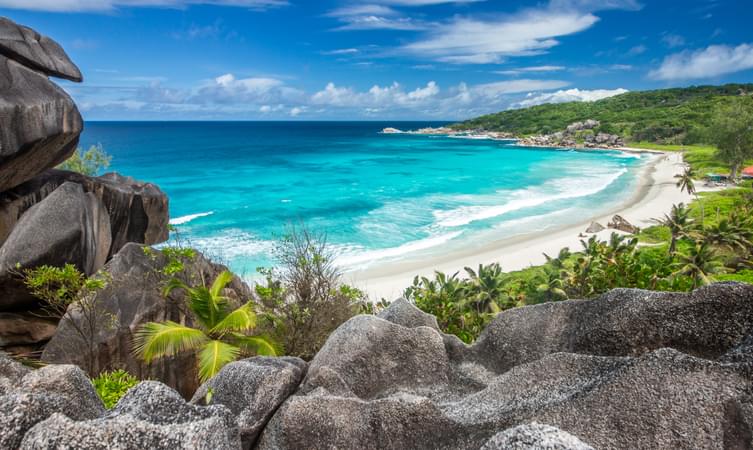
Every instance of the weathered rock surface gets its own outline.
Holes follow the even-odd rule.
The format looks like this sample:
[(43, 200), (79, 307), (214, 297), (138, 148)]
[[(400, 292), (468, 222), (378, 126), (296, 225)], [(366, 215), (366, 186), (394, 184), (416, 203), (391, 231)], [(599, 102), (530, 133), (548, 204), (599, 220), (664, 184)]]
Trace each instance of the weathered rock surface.
[(119, 251), (126, 243), (131, 242), (151, 245), (163, 242), (168, 238), (169, 213), (167, 196), (154, 184), (141, 182), (115, 173), (109, 173), (99, 177), (88, 177), (77, 173), (51, 169), (16, 187), (0, 194), (0, 243), (4, 242), (24, 213), (30, 208), (43, 200), (65, 182), (80, 184), (85, 192), (94, 194), (104, 205), (110, 218), (112, 241), (110, 257)]
[(435, 316), (424, 312), (417, 308), (412, 304), (403, 298), (399, 299), (391, 303), (390, 307), (380, 312), (377, 317), (402, 326), (410, 328), (414, 328), (420, 326), (426, 326), (438, 330), (440, 330)]
[(202, 407), (187, 404), (177, 392), (158, 382), (143, 382), (127, 392), (112, 411), (103, 418), (76, 421), (62, 414), (55, 414), (46, 420), (37, 424), (26, 433), (19, 448), (26, 449), (54, 448), (107, 449), (111, 448), (126, 449), (215, 449), (222, 450), (240, 448), (240, 440), (237, 427), (229, 410), (221, 405)]
[(65, 92), (42, 75), (0, 55), (0, 117), (4, 117), (0, 122), (0, 192), (16, 186), (33, 177), (39, 173), (62, 162), (74, 152), (83, 124), (81, 117), (73, 101)]
[[(115, 326), (102, 326), (96, 330), (95, 345), (98, 350), (93, 359), (93, 372), (123, 368), (139, 378), (158, 380), (175, 389), (187, 398), (191, 397), (198, 387), (195, 357), (188, 355), (156, 361), (148, 366), (133, 355), (133, 334), (141, 324), (151, 321), (159, 322), (169, 320), (192, 325), (192, 317), (186, 315), (180, 298), (176, 297), (176, 301), (166, 301), (161, 292), (163, 278), (159, 271), (166, 264), (166, 259), (159, 251), (145, 252), (143, 246), (131, 243), (124, 246), (104, 268), (113, 278), (106, 288), (96, 294), (96, 301), (103, 313), (117, 318)], [(55, 334), (43, 351), (42, 360), (51, 363), (71, 363), (87, 367), (87, 354), (81, 351), (83, 347), (77, 334), (68, 319), (81, 323), (81, 318), (75, 311), (69, 310), (66, 320), (62, 321)], [(189, 265), (196, 278), (190, 283), (198, 283), (202, 276), (207, 280), (213, 280), (226, 267), (211, 263), (200, 255)], [(229, 285), (226, 294), (240, 304), (251, 296), (250, 288), (237, 277)]]
[(619, 215), (614, 215), (612, 219), (608, 224), (608, 227), (632, 234), (636, 234), (640, 232), (639, 228), (633, 225), (621, 216)]
[(605, 228), (604, 226), (597, 222), (592, 222), (585, 231), (587, 233), (597, 233), (604, 230)]
[(8, 313), (0, 312), (0, 347), (6, 348), (14, 346), (25, 346), (41, 344), (49, 340), (55, 332), (57, 326), (56, 322), (27, 313)]
[(87, 420), (102, 416), (105, 410), (91, 383), (82, 370), (75, 366), (65, 365), (61, 366), (47, 366), (34, 371), (29, 371), (9, 387), (4, 393), (0, 391), (0, 448), (17, 449), (26, 432), (36, 424), (56, 413), (61, 413), (75, 420)]
[(45, 74), (78, 82), (83, 81), (81, 73), (77, 67), (69, 58), (60, 45), (46, 36), (41, 35), (32, 29), (17, 24), (5, 17), (0, 17), (0, 53), (8, 58), (16, 61), (30, 68)]
[(749, 394), (753, 375), (753, 361), (746, 356), (753, 323), (753, 286), (732, 283), (713, 285), (690, 294), (658, 293), (621, 288), (592, 301), (569, 301), (518, 308), (501, 313), (471, 348), (442, 345), (447, 340), (431, 327), (408, 328), (373, 317), (356, 316), (337, 330), (310, 365), (308, 373), (299, 391), (284, 402), (265, 428), (259, 440), (259, 449), (385, 448), (448, 449), (510, 448), (533, 439), (530, 448), (570, 448), (547, 444), (548, 431), (526, 427), (513, 431), (507, 429), (534, 422), (547, 423), (596, 448), (752, 448), (753, 410)]
[(22, 269), (43, 265), (62, 266), (67, 263), (72, 263), (85, 274), (90, 275), (103, 267), (110, 249), (111, 241), (109, 216), (102, 202), (93, 194), (84, 192), (81, 186), (73, 183), (65, 183), (41, 202), (31, 208), (22, 217), (0, 250), (0, 308), (5, 309), (33, 305), (35, 300), (27, 291), (18, 274), (18, 265)]
[(480, 449), (483, 450), (592, 450), (594, 448), (584, 443), (577, 438), (556, 428), (546, 425), (539, 424), (535, 423), (522, 425), (506, 430), (495, 435)]
[(192, 403), (204, 404), (207, 394), (211, 388), (211, 404), (215, 405), (219, 404), (227, 406), (235, 416), (243, 443), (243, 447), (247, 449), (252, 447), (261, 431), (278, 407), (296, 390), (306, 371), (307, 364), (299, 358), (287, 357), (279, 358), (255, 357), (228, 364), (214, 377), (199, 388), (192, 399)]
[(6, 354), (0, 350), (0, 397), (9, 391), (31, 370), (11, 358)]
[(428, 327), (407, 328), (373, 316), (360, 315), (352, 318), (337, 329), (309, 365), (309, 369), (301, 390), (306, 393), (323, 387), (333, 395), (370, 399), (418, 386), (439, 386), (448, 384), (449, 372), (449, 361), (442, 337), (439, 332)]

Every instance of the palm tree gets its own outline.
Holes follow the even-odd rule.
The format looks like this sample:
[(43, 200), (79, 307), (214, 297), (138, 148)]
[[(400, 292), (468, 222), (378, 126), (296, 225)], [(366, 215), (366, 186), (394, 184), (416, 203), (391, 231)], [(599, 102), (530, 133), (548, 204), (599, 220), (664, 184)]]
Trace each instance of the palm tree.
[(695, 173), (691, 166), (687, 166), (684, 170), (682, 174), (674, 175), (678, 180), (676, 186), (682, 191), (686, 191), (690, 195), (695, 195), (696, 191), (694, 183), (694, 179)]
[(468, 297), (467, 299), (478, 313), (491, 313), (495, 314), (499, 312), (500, 308), (497, 302), (500, 299), (507, 297), (504, 287), (504, 274), (499, 264), (495, 263), (485, 266), (480, 264), (477, 272), (469, 267), (465, 267), (465, 270), (469, 276), (471, 283), (467, 293)]
[(196, 319), (197, 328), (170, 321), (160, 323), (150, 322), (141, 326), (134, 335), (134, 352), (147, 363), (160, 358), (173, 356), (185, 352), (197, 352), (200, 381), (204, 382), (214, 376), (224, 365), (235, 360), (240, 356), (253, 354), (273, 356), (277, 354), (274, 344), (264, 337), (247, 335), (256, 327), (256, 316), (251, 301), (231, 311), (228, 298), (222, 295), (222, 291), (232, 279), (233, 275), (228, 271), (222, 271), (209, 288), (204, 285), (190, 287), (176, 277), (170, 280), (162, 293), (167, 296), (176, 289), (183, 289), (186, 293), (186, 300), (188, 308)]
[(733, 220), (725, 218), (714, 225), (703, 230), (704, 240), (710, 244), (727, 247), (731, 250), (738, 249), (746, 252), (748, 247), (752, 245), (745, 230), (738, 228)]
[(694, 289), (700, 285), (706, 285), (710, 283), (709, 275), (720, 272), (721, 264), (715, 251), (711, 247), (708, 242), (698, 241), (691, 247), (686, 255), (681, 255), (677, 264), (678, 269), (672, 274), (675, 276), (681, 275), (691, 277)]
[(659, 219), (654, 219), (654, 222), (658, 224), (669, 228), (671, 235), (669, 250), (669, 255), (675, 255), (677, 240), (681, 238), (690, 236), (693, 220), (690, 216), (690, 211), (682, 202), (678, 205), (673, 205), (669, 215), (665, 214), (663, 218)]
[(561, 272), (552, 269), (546, 270), (546, 278), (543, 283), (542, 283), (537, 286), (537, 292), (544, 295), (546, 302), (552, 301), (563, 300), (568, 298), (566, 291), (564, 289), (564, 283), (561, 277)]

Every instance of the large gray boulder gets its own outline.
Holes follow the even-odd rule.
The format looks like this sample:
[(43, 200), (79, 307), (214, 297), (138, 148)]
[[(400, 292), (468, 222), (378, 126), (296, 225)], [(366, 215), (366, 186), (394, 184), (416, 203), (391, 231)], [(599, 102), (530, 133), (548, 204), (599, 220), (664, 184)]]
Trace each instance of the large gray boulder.
[(38, 423), (43, 421), (56, 413), (61, 413), (75, 420), (88, 420), (103, 416), (105, 410), (90, 381), (79, 367), (69, 366), (47, 366), (37, 370), (28, 372), (0, 396), (0, 448), (18, 448), (26, 432)]
[(8, 58), (16, 61), (32, 69), (47, 75), (79, 82), (83, 81), (81, 73), (77, 67), (69, 58), (61, 46), (51, 39), (38, 33), (30, 28), (19, 25), (5, 17), (0, 17), (0, 54)]
[(669, 347), (703, 358), (716, 359), (742, 341), (753, 329), (753, 289), (750, 285), (733, 283), (720, 283), (703, 287), (689, 294), (649, 291), (634, 289), (615, 289), (594, 300), (571, 300), (512, 309), (498, 315), (483, 332), (473, 347), (469, 358), (495, 372), (503, 372), (515, 366), (536, 360), (551, 353), (565, 352), (607, 356), (636, 356), (660, 348)]
[(51, 82), (44, 76), (12, 60), (0, 55), (0, 117), (4, 117), (0, 122), (0, 192), (14, 187), (33, 177), (39, 173), (62, 162), (75, 151), (83, 124), (81, 117), (72, 99), (60, 88)]
[(0, 351), (0, 396), (9, 392), (30, 370), (29, 368), (14, 360), (4, 352)]
[(132, 449), (161, 448), (222, 450), (237, 449), (241, 446), (237, 427), (230, 411), (220, 404), (204, 407), (187, 404), (179, 394), (162, 383), (148, 381), (141, 383), (128, 391), (107, 416), (93, 420), (74, 421), (62, 414), (56, 414), (35, 426), (26, 433), (20, 448), (25, 449), (55, 448), (102, 449), (116, 448), (121, 449)]
[(340, 327), (312, 362), (301, 388), (282, 405), (265, 428), (257, 444), (260, 449), (315, 449), (356, 447), (370, 449), (478, 449), (485, 445), (524, 443), (534, 437), (533, 448), (549, 439), (547, 432), (525, 428), (497, 436), (499, 431), (534, 422), (551, 425), (597, 448), (753, 448), (753, 403), (749, 394), (753, 376), (753, 362), (748, 351), (753, 327), (753, 285), (718, 284), (687, 294), (618, 290), (591, 301), (568, 301), (514, 309), (500, 313), (473, 347), (442, 346), (450, 340), (431, 327), (409, 328), (377, 318), (358, 316)]
[(74, 421), (62, 414), (53, 414), (50, 418), (37, 424), (26, 433), (19, 447), (21, 450), (64, 449), (97, 450), (133, 450), (156, 449), (195, 450), (235, 450), (240, 448), (238, 441), (230, 441), (223, 421), (217, 417), (199, 419), (184, 423), (156, 424), (125, 415), (86, 421)]
[[(94, 333), (94, 346), (97, 350), (91, 361), (72, 323), (81, 324), (85, 321), (75, 309), (70, 309), (42, 353), (42, 360), (51, 363), (77, 364), (87, 368), (91, 362), (92, 372), (122, 368), (141, 379), (160, 380), (180, 393), (189, 399), (198, 387), (195, 355), (190, 353), (172, 358), (157, 360), (150, 364), (146, 364), (133, 354), (133, 335), (140, 325), (151, 321), (162, 322), (167, 320), (193, 325), (193, 317), (187, 314), (180, 291), (176, 291), (174, 300), (168, 301), (163, 297), (161, 291), (166, 279), (161, 272), (167, 261), (160, 251), (132, 243), (124, 246), (104, 268), (112, 278), (106, 288), (97, 293), (94, 301), (101, 315), (116, 318), (115, 323), (101, 323)], [(187, 263), (187, 272), (192, 274), (193, 279), (186, 281), (190, 284), (198, 284), (202, 278), (211, 282), (226, 267), (212, 263), (199, 254), (193, 261)], [(235, 276), (225, 293), (238, 306), (252, 296), (248, 286)]]
[(105, 206), (110, 219), (112, 242), (109, 256), (115, 255), (126, 243), (131, 242), (152, 245), (166, 241), (168, 237), (169, 210), (167, 196), (154, 184), (141, 182), (115, 173), (109, 173), (99, 177), (90, 177), (72, 172), (50, 169), (10, 190), (0, 193), (0, 243), (5, 241), (24, 213), (30, 208), (43, 200), (65, 182), (71, 182), (81, 185), (85, 192), (94, 194)]
[(81, 186), (73, 183), (65, 183), (42, 201), (28, 210), (0, 249), (0, 309), (7, 309), (34, 305), (35, 299), (28, 292), (18, 274), (19, 270), (45, 265), (62, 266), (67, 263), (71, 263), (84, 273), (90, 276), (104, 265), (111, 246), (110, 222), (107, 211), (101, 201), (93, 194), (84, 192)]
[(412, 328), (420, 326), (425, 326), (439, 330), (439, 328), (436, 317), (422, 311), (402, 297), (390, 304), (387, 308), (380, 312), (377, 316), (378, 317), (396, 324), (406, 327)]
[(441, 334), (436, 330), (428, 327), (407, 328), (373, 316), (361, 315), (348, 320), (333, 333), (309, 365), (308, 373), (301, 388), (302, 392), (310, 392), (322, 387), (333, 395), (354, 396), (365, 399), (374, 398), (405, 389), (414, 389), (419, 386), (441, 386), (447, 384), (450, 364)]
[(593, 447), (589, 446), (570, 434), (556, 428), (546, 425), (539, 424), (535, 423), (522, 425), (506, 430), (495, 435), (480, 449), (483, 450), (594, 450)]
[(228, 407), (235, 416), (245, 450), (251, 448), (262, 430), (278, 407), (296, 390), (306, 371), (307, 364), (302, 359), (291, 357), (274, 358), (268, 357), (254, 357), (231, 363), (222, 368), (218, 374), (200, 387), (193, 396), (192, 403), (204, 404), (208, 394), (211, 390), (211, 404), (215, 405), (220, 404)]

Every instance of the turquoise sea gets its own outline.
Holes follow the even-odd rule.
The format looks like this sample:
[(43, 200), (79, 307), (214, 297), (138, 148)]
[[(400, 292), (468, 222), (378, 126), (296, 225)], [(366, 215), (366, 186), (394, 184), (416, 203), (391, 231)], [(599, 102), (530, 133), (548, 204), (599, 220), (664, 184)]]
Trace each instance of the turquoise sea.
[(378, 132), (388, 125), (404, 129), (443, 125), (439, 123), (321, 122), (87, 122), (81, 142), (83, 146), (100, 143), (113, 157), (112, 170), (158, 184), (170, 197), (171, 222), (177, 226), (182, 238), (231, 266), (238, 274), (253, 277), (256, 267), (270, 265), (270, 250), (290, 222), (304, 222), (310, 229), (327, 232), (328, 241), (338, 253), (338, 261), (344, 268), (357, 268), (453, 249), (483, 248), (485, 242), (582, 221), (628, 199), (636, 190), (638, 174), (649, 156), (629, 155), (614, 151), (581, 151), (519, 147), (512, 141), (405, 135), (385, 135)]

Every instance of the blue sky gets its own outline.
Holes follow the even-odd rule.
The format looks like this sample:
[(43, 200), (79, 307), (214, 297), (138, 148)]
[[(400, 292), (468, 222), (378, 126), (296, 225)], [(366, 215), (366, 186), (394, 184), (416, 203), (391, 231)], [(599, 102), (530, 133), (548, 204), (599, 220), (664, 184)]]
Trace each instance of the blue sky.
[(489, 112), (547, 102), (593, 100), (628, 90), (753, 81), (753, 0), (575, 0), (523, 1), (501, 0), (320, 0), (0, 0), (0, 14), (48, 35), (60, 42), (85, 74), (84, 84), (60, 82), (78, 103), (86, 120), (134, 119), (145, 120), (214, 119), (251, 120), (337, 120), (462, 119)]

